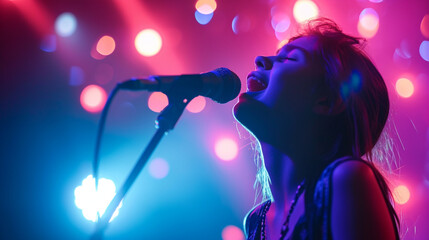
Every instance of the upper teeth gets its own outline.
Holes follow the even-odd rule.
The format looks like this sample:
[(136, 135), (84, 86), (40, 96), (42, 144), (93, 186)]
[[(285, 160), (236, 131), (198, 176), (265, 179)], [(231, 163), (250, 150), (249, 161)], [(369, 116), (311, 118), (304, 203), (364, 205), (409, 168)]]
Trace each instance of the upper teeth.
[(267, 86), (266, 83), (254, 77), (250, 77), (249, 79), (255, 80), (263, 86), (266, 87)]

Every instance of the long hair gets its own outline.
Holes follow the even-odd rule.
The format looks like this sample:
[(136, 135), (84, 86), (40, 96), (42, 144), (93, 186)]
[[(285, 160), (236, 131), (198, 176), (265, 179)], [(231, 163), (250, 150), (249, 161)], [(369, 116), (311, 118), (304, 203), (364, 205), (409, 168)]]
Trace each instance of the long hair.
[[(326, 18), (319, 18), (310, 21), (303, 25), (299, 32), (287, 42), (291, 42), (303, 36), (313, 36), (317, 38), (317, 45), (316, 57), (320, 60), (324, 74), (323, 86), (328, 92), (328, 100), (332, 107), (337, 101), (341, 101), (345, 109), (335, 120), (333, 129), (339, 141), (336, 151), (345, 150), (351, 153), (354, 158), (358, 159), (362, 157), (367, 160), (373, 170), (386, 202), (392, 203), (392, 195), (385, 178), (376, 166), (387, 166), (391, 171), (388, 157), (394, 157), (392, 140), (384, 130), (388, 118), (390, 105), (387, 87), (381, 75), (363, 49), (366, 43), (365, 39), (345, 34), (335, 22)], [(263, 201), (272, 198), (270, 187), (270, 179), (265, 167), (260, 147), (255, 140), (254, 146), (256, 163), (258, 168), (255, 186), (257, 193), (255, 199), (260, 195)], [(399, 219), (392, 205), (388, 204), (388, 209), (391, 215), (397, 232), (399, 228)], [(383, 140), (378, 142), (381, 135)]]
[[(340, 141), (338, 148), (352, 153), (353, 157), (358, 159), (362, 157), (368, 161), (373, 170), (386, 202), (391, 203), (392, 195), (384, 177), (374, 164), (374, 160), (386, 160), (379, 154), (385, 150), (391, 150), (391, 141), (383, 134), (383, 144), (387, 144), (387, 146), (376, 145), (384, 129), (388, 118), (390, 105), (387, 87), (381, 75), (363, 49), (366, 43), (365, 39), (351, 36), (343, 33), (339, 26), (331, 20), (326, 18), (320, 18), (309, 21), (298, 34), (289, 39), (289, 42), (304, 36), (313, 36), (317, 38), (318, 49), (315, 56), (319, 58), (325, 74), (323, 84), (328, 93), (328, 100), (332, 107), (339, 100), (345, 110), (335, 119), (335, 126), (337, 137)], [(389, 211), (393, 217), (397, 230), (399, 227), (399, 219), (392, 205), (388, 204)]]

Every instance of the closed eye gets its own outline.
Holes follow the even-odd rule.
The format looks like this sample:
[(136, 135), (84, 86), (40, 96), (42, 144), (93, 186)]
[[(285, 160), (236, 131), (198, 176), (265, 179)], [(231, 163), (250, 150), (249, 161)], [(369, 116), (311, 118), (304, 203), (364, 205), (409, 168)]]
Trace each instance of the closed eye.
[(285, 61), (289, 60), (296, 61), (297, 59), (296, 58), (292, 58), (288, 57), (278, 56), (278, 61), (284, 62)]

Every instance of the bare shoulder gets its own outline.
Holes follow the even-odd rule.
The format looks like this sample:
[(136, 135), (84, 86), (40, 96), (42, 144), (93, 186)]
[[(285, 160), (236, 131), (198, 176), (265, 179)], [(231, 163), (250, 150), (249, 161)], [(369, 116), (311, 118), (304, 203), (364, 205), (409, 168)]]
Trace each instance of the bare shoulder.
[(332, 234), (334, 239), (395, 239), (395, 235), (393, 223), (387, 205), (372, 168), (365, 163), (358, 161), (346, 161), (335, 168), (332, 178), (332, 191), (331, 226)]
[(357, 183), (361, 184), (365, 182), (376, 184), (377, 182), (374, 174), (371, 168), (367, 164), (360, 161), (345, 161), (337, 166), (334, 170), (333, 175), (333, 181), (335, 185), (335, 183), (342, 184), (350, 184)]

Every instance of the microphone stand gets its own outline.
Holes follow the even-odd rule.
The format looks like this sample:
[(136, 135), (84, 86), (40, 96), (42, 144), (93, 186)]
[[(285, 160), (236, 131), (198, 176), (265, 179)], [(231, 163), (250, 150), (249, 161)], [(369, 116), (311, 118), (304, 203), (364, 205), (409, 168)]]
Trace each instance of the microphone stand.
[(164, 135), (174, 128), (184, 110), (187, 105), (195, 96), (189, 98), (185, 98), (181, 95), (173, 92), (171, 94), (167, 94), (169, 102), (168, 106), (164, 108), (157, 118), (156, 125), (157, 130), (156, 132), (145, 149), (124, 183), (118, 192), (108, 206), (102, 217), (98, 219), (95, 232), (93, 234), (90, 239), (93, 240), (101, 240), (111, 218), (115, 211), (138, 176)]

